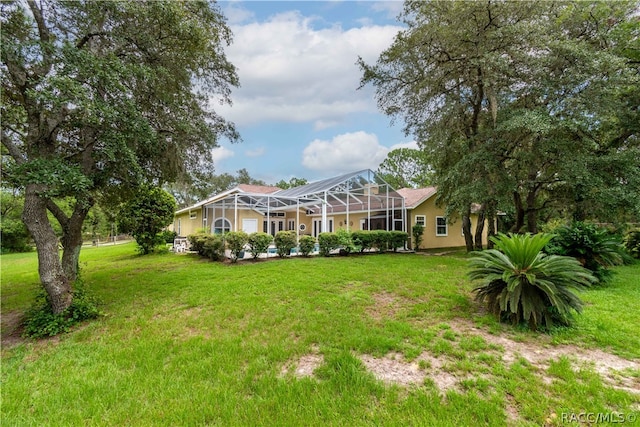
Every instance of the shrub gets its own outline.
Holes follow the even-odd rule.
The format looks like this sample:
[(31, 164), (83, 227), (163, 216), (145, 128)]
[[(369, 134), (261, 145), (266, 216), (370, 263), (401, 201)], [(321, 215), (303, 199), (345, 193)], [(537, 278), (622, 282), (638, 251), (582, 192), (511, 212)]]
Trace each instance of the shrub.
[(224, 239), (227, 247), (231, 253), (231, 261), (235, 263), (241, 254), (244, 250), (249, 240), (249, 237), (247, 233), (243, 231), (238, 231), (234, 232), (229, 232), (224, 235)]
[(631, 230), (625, 235), (624, 242), (625, 247), (632, 256), (636, 258), (640, 258), (640, 228), (635, 230)]
[(203, 233), (198, 233), (193, 235), (187, 236), (192, 249), (196, 251), (200, 255), (208, 258), (214, 261), (222, 260), (224, 257), (225, 244), (222, 236)]
[(96, 318), (100, 315), (99, 304), (96, 298), (89, 295), (81, 282), (77, 282), (74, 292), (72, 305), (62, 313), (56, 315), (53, 312), (47, 296), (46, 292), (42, 291), (38, 294), (34, 303), (27, 311), (25, 317), (23, 336), (35, 338), (41, 338), (49, 336), (54, 336), (68, 331), (70, 327), (83, 321)]
[(582, 303), (573, 291), (587, 287), (597, 279), (574, 258), (563, 256), (545, 254), (542, 250), (554, 236), (546, 234), (528, 235), (505, 235), (501, 233), (491, 238), (497, 248), (481, 252), (470, 259), (470, 268), (469, 277), (473, 280), (479, 280), (483, 283), (474, 289), (476, 300), (487, 303), (488, 309), (502, 320), (507, 320), (515, 324), (524, 323), (534, 330), (542, 326), (549, 328), (555, 324), (568, 325), (573, 311), (581, 312)]
[(297, 236), (295, 231), (279, 231), (275, 236), (274, 241), (276, 248), (278, 256), (283, 257), (290, 255), (291, 250), (297, 246)]
[(321, 256), (325, 256), (325, 257), (330, 255), (331, 251), (337, 249), (340, 245), (340, 240), (338, 236), (334, 233), (327, 232), (323, 232), (318, 235), (319, 252)]
[(611, 275), (610, 267), (622, 264), (627, 256), (620, 237), (597, 225), (583, 222), (575, 222), (570, 226), (564, 226), (556, 228), (556, 235), (545, 249), (548, 254), (570, 256), (576, 258), (584, 267), (591, 271), (598, 280), (604, 283)]
[(371, 243), (372, 247), (377, 249), (378, 252), (382, 252), (386, 251), (388, 246), (389, 242), (390, 235), (388, 231), (382, 230), (377, 230), (373, 231), (370, 231), (371, 235)]
[(355, 231), (351, 234), (353, 243), (356, 247), (361, 253), (371, 248), (373, 243), (372, 236), (371, 232), (362, 230), (363, 231)]
[(414, 250), (419, 250), (419, 248), (422, 242), (423, 238), (424, 230), (424, 226), (421, 224), (415, 224), (412, 228), (412, 234), (414, 246)]
[(346, 255), (356, 250), (352, 237), (352, 234), (348, 231), (344, 229), (338, 229), (335, 233), (337, 237), (338, 243), (338, 247), (341, 248), (341, 253), (344, 253)]
[(306, 235), (304, 235), (300, 237), (299, 242), (299, 249), (301, 254), (306, 257), (311, 253), (314, 251), (315, 247), (316, 240), (312, 236)]
[(248, 239), (249, 251), (252, 253), (253, 259), (257, 259), (261, 253), (266, 253), (270, 245), (273, 241), (273, 236), (267, 233), (261, 232), (255, 232), (250, 234)]
[(389, 246), (395, 253), (398, 247), (404, 248), (406, 244), (408, 237), (408, 233), (400, 231), (389, 231)]
[(164, 231), (160, 233), (160, 234), (162, 238), (166, 244), (172, 244), (177, 236), (177, 233), (174, 231), (164, 230)]

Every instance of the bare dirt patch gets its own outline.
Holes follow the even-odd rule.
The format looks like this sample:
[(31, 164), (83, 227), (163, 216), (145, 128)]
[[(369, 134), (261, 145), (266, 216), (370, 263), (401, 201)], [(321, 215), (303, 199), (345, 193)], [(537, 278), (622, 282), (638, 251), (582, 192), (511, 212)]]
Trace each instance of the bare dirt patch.
[(324, 363), (324, 359), (323, 355), (319, 354), (319, 348), (314, 345), (311, 349), (311, 353), (302, 356), (297, 360), (286, 362), (281, 371), (281, 376), (285, 376), (291, 374), (299, 378), (308, 377), (312, 377), (315, 370)]
[(0, 317), (0, 326), (1, 330), (0, 339), (0, 344), (3, 349), (13, 347), (25, 341), (22, 337), (23, 328), (22, 324), (24, 320), (24, 313), (19, 310), (15, 310), (10, 312), (3, 312)]
[(386, 318), (393, 318), (402, 306), (400, 298), (392, 293), (386, 292), (380, 292), (371, 296), (374, 300), (374, 304), (368, 307), (366, 313), (375, 320), (380, 321)]
[(402, 354), (393, 352), (386, 355), (382, 358), (377, 358), (370, 355), (363, 355), (359, 356), (366, 368), (378, 379), (384, 382), (392, 384), (397, 384), (405, 386), (416, 385), (422, 385), (428, 377), (430, 378), (438, 389), (444, 393), (449, 390), (456, 390), (460, 381), (469, 377), (459, 377), (450, 372), (445, 369), (446, 359), (434, 357), (429, 352), (424, 352), (413, 361), (407, 361)]
[[(551, 346), (548, 342), (536, 343), (516, 341), (504, 335), (494, 335), (476, 327), (472, 323), (467, 321), (458, 320), (451, 323), (452, 329), (460, 334), (481, 336), (487, 343), (503, 348), (502, 360), (507, 364), (511, 364), (519, 357), (523, 358), (532, 365), (544, 372), (549, 368), (550, 362), (565, 357), (577, 363), (573, 369), (583, 366), (592, 367), (610, 386), (635, 393), (640, 393), (640, 378), (628, 375), (628, 370), (640, 371), (640, 361), (625, 359), (598, 349), (586, 349), (571, 345)], [(545, 382), (552, 382), (550, 378), (542, 376)]]

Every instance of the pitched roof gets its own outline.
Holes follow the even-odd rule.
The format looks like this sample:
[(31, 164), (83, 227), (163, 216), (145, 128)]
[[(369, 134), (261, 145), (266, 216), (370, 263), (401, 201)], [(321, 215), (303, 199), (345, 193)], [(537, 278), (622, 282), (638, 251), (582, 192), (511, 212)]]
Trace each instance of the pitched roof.
[(281, 188), (274, 186), (251, 185), (249, 184), (239, 184), (237, 187), (243, 192), (249, 193), (260, 194), (271, 194), (281, 190)]
[(404, 188), (396, 191), (405, 199), (405, 208), (414, 208), (416, 207), (426, 200), (435, 195), (437, 191), (436, 187), (429, 187), (416, 189), (410, 188)]
[(369, 173), (373, 174), (373, 171), (366, 169), (322, 180), (313, 182), (300, 186), (284, 190), (278, 193), (279, 196), (294, 197), (306, 196), (329, 190), (337, 185), (357, 176)]

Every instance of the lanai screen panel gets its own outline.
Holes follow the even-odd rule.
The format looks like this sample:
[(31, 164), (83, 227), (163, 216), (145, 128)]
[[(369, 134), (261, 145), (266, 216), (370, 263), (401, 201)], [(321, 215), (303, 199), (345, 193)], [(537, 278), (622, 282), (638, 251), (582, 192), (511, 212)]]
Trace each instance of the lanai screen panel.
[[(308, 184), (290, 189), (277, 192), (276, 195), (290, 197), (309, 197), (327, 202), (327, 213), (356, 212), (404, 209), (403, 197), (377, 174), (367, 169)], [(309, 208), (311, 214), (321, 214), (322, 206), (314, 206)]]

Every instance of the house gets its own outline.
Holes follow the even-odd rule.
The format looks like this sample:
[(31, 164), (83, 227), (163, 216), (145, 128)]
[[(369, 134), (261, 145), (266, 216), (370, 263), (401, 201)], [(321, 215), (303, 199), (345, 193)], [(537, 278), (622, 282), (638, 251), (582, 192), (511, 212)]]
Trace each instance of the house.
[[(462, 229), (462, 221), (458, 221), (450, 223), (445, 215), (445, 211), (444, 207), (438, 207), (435, 202), (437, 191), (435, 186), (417, 189), (405, 188), (398, 190), (398, 193), (404, 197), (407, 211), (407, 229), (410, 235), (410, 247), (413, 247), (411, 232), (412, 227), (416, 224), (420, 224), (424, 226), (423, 238), (419, 249), (431, 249), (436, 248), (459, 247), (465, 246), (465, 241)], [(478, 220), (478, 216), (476, 213), (478, 206), (474, 206), (470, 219), (471, 221), (471, 229), (474, 230)], [(488, 226), (484, 227), (483, 240), (487, 242)]]
[(435, 188), (395, 190), (373, 171), (366, 169), (284, 190), (277, 187), (247, 185), (243, 184), (176, 212), (173, 227), (179, 236), (187, 236), (203, 229), (213, 233), (243, 230), (248, 233), (260, 231), (274, 235), (279, 231), (290, 230), (316, 237), (322, 232), (333, 232), (339, 229), (352, 230), (397, 230), (410, 232), (412, 225), (419, 221), (426, 226), (421, 248), (465, 246), (461, 232), (455, 232), (444, 216), (444, 210), (435, 206)]

